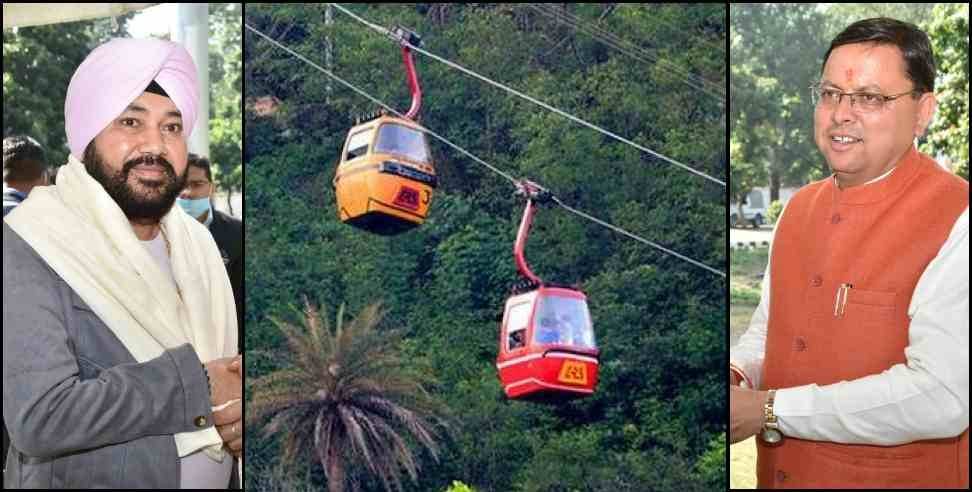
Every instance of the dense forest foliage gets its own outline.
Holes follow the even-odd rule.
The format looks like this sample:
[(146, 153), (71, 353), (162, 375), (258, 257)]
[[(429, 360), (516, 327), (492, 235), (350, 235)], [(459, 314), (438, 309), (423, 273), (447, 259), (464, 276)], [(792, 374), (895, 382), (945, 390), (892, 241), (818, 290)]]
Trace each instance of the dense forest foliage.
[[(401, 350), (425, 372), (424, 386), (448, 408), (453, 427), (437, 461), (423, 454), (420, 478), (404, 485), (413, 491), (472, 490), (717, 490), (725, 487), (725, 434), (726, 286), (724, 278), (556, 207), (539, 210), (525, 255), (542, 279), (581, 286), (588, 298), (601, 355), (599, 388), (594, 396), (557, 406), (506, 401), (494, 368), (503, 304), (517, 278), (511, 250), (524, 204), (509, 182), (438, 141), (430, 140), (440, 181), (425, 225), (393, 238), (373, 235), (340, 223), (331, 182), (344, 140), (355, 116), (375, 110), (376, 105), (247, 30), (244, 37), (245, 115), (246, 318), (247, 378), (258, 377), (291, 364), (285, 338), (271, 318), (296, 320), (304, 297), (321, 304), (330, 319), (342, 303), (353, 314), (379, 300), (387, 311), (383, 326), (404, 331)], [(382, 26), (403, 25), (423, 35), (423, 48), (612, 131), (725, 182), (727, 174), (725, 102), (726, 10), (725, 5), (527, 4), (347, 4), (356, 13)], [(508, 94), (417, 53), (417, 68), (424, 93), (421, 123), (511, 175), (536, 180), (568, 204), (724, 272), (726, 261), (726, 188)], [(409, 95), (398, 45), (334, 9), (330, 23), (324, 5), (246, 5), (243, 21), (400, 111), (408, 109)], [(312, 455), (295, 465), (280, 465), (280, 436), (247, 427), (246, 487), (260, 490), (322, 487), (327, 479)], [(378, 489), (380, 482), (365, 480), (364, 489)]]

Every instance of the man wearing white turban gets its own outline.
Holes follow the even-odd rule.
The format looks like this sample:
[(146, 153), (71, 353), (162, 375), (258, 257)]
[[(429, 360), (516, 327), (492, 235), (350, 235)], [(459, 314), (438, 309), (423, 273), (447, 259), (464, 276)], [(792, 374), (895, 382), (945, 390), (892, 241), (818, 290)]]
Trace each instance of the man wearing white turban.
[(65, 106), (65, 124), (71, 156), (58, 172), (56, 186), (36, 188), (3, 222), (3, 416), (12, 441), (6, 460), (5, 488), (228, 488), (234, 457), (242, 453), (242, 361), (237, 355), (237, 326), (233, 293), (217, 247), (207, 229), (173, 204), (184, 185), (187, 166), (187, 141), (197, 118), (198, 85), (195, 65), (185, 49), (174, 43), (158, 40), (114, 39), (96, 48), (79, 66), (69, 84)]

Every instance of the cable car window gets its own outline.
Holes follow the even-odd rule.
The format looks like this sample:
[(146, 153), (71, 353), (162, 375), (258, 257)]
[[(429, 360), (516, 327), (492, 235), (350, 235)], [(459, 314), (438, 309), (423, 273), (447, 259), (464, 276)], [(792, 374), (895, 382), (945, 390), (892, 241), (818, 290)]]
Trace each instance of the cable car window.
[(564, 344), (584, 348), (595, 348), (595, 341), (586, 302), (577, 298), (552, 295), (540, 297), (536, 317), (535, 342), (542, 344)]
[(394, 154), (406, 157), (417, 162), (429, 162), (430, 160), (423, 132), (402, 125), (394, 124), (385, 124), (380, 127), (377, 141), (375, 147), (375, 152), (382, 152)]
[(345, 160), (351, 160), (362, 156), (366, 154), (373, 134), (373, 130), (369, 129), (364, 131), (350, 135), (347, 154)]
[(508, 340), (507, 350), (513, 350), (524, 346), (526, 341), (525, 334), (529, 319), (531, 304), (528, 302), (522, 302), (512, 306), (509, 310), (507, 322)]

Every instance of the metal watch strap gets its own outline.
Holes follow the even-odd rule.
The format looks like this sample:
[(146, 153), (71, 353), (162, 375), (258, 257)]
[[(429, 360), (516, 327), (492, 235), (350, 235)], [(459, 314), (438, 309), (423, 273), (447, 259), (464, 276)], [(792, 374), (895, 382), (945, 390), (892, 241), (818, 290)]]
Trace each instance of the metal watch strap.
[(779, 428), (779, 423), (777, 417), (774, 412), (775, 390), (768, 390), (767, 399), (764, 405), (764, 420), (761, 435), (763, 442), (771, 446), (776, 446), (781, 444), (784, 439), (783, 435)]
[(768, 392), (767, 400), (764, 404), (764, 427), (775, 429), (779, 429), (777, 418), (774, 413), (774, 408), (775, 394), (776, 390), (770, 389)]

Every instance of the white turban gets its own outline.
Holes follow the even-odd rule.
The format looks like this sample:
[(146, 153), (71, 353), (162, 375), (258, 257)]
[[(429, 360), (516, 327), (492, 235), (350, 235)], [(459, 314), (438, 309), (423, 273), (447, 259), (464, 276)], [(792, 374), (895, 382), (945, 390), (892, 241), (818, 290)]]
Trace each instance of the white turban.
[(196, 67), (188, 52), (180, 44), (154, 39), (115, 38), (93, 50), (74, 73), (68, 87), (65, 105), (65, 126), (68, 144), (74, 157), (81, 161), (86, 146), (135, 100), (153, 80), (162, 87), (182, 114), (183, 127), (186, 138), (191, 134), (197, 115), (199, 92)]

